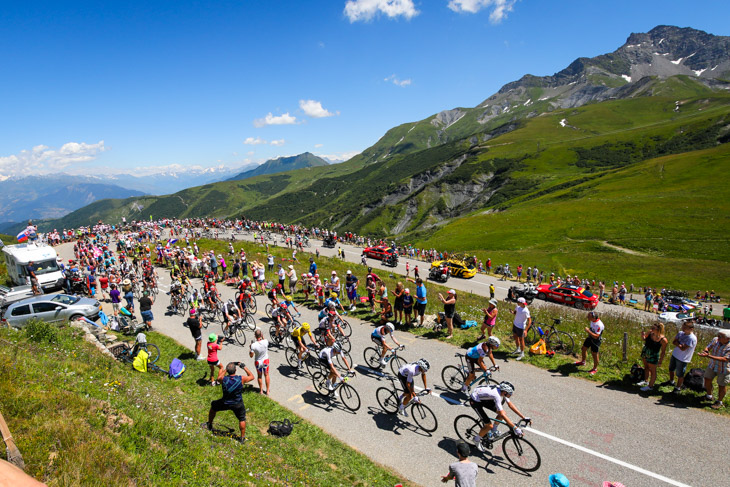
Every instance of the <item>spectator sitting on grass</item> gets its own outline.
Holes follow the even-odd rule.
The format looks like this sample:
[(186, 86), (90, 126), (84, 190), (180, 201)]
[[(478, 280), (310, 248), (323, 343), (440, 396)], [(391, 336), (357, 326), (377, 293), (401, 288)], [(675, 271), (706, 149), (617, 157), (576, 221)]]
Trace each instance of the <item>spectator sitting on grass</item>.
[(391, 320), (393, 316), (392, 306), (387, 298), (381, 300), (380, 302), (381, 306), (380, 319), (379, 325), (383, 325)]

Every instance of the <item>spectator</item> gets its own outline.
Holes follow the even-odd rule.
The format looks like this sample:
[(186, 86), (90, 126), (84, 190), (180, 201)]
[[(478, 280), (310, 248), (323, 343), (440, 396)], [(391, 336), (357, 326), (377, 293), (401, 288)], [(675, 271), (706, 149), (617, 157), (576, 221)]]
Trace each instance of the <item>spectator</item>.
[(459, 461), (449, 465), (449, 474), (442, 476), (442, 482), (446, 483), (450, 480), (455, 479), (455, 485), (458, 487), (476, 487), (476, 480), (478, 472), (478, 466), (468, 459), (470, 452), (470, 446), (462, 440), (458, 440), (456, 444), (457, 453)]
[(380, 301), (381, 306), (380, 319), (379, 325), (383, 325), (388, 322), (393, 318), (393, 308), (388, 299), (386, 298)]
[(489, 304), (487, 308), (483, 308), (482, 310), (485, 314), (482, 326), (481, 327), (481, 335), (476, 339), (479, 340), (486, 338), (485, 331), (486, 329), (488, 336), (492, 336), (494, 327), (496, 324), (496, 320), (498, 312), (497, 305), (497, 300), (493, 298), (489, 299)]
[(102, 272), (98, 280), (100, 286), (102, 297), (102, 299), (106, 301), (109, 297), (108, 293), (109, 283), (109, 279), (106, 274), (105, 272)]
[(710, 359), (704, 375), (705, 379), (706, 399), (712, 401), (713, 399), (713, 379), (717, 377), (718, 391), (718, 399), (710, 406), (714, 409), (719, 409), (723, 407), (723, 400), (725, 396), (728, 383), (730, 383), (730, 330), (721, 330), (708, 346), (701, 352), (697, 355)]
[(279, 286), (283, 291), (286, 274), (281, 264), (278, 264), (278, 269), (277, 271), (278, 279)]
[(681, 391), (687, 366), (691, 361), (693, 355), (697, 344), (697, 338), (694, 332), (694, 322), (684, 322), (680, 330), (675, 337), (672, 343), (675, 347), (670, 358), (669, 369), (669, 381), (665, 384), (674, 386), (675, 372), (677, 376), (677, 383), (673, 391), (674, 393)]
[(493, 283), (490, 283), (489, 288), (490, 295), (490, 299), (494, 299), (495, 297), (495, 288)]
[(427, 304), (427, 290), (421, 278), (419, 276), (414, 280), (407, 278), (407, 280), (416, 283), (416, 295), (415, 312), (420, 318), (420, 326), (423, 326), (424, 320), (425, 311)]
[(661, 366), (664, 358), (668, 341), (664, 334), (664, 323), (655, 323), (648, 334), (642, 331), (641, 336), (644, 341), (644, 345), (641, 354), (644, 364), (644, 380), (637, 384), (641, 386), (641, 391), (647, 392), (652, 390), (656, 381), (657, 371), (657, 366)]
[(593, 376), (597, 371), (597, 367), (599, 363), (599, 349), (602, 339), (602, 334), (605, 328), (604, 323), (600, 320), (598, 312), (594, 311), (590, 311), (587, 316), (590, 322), (589, 327), (584, 328), (588, 335), (585, 340), (581, 352), (581, 360), (574, 363), (574, 365), (579, 366), (585, 365), (588, 347), (591, 349), (593, 360), (593, 367), (589, 373)]
[[(210, 382), (212, 386), (219, 385), (220, 382), (215, 378), (222, 374), (222, 366), (218, 358), (217, 352), (222, 349), (221, 343), (223, 336), (219, 337), (215, 334), (211, 333), (208, 338), (207, 351), (207, 361), (210, 368)], [(216, 368), (218, 368), (218, 374), (214, 373)]]
[(653, 295), (651, 289), (652, 288), (646, 288), (644, 296), (644, 311), (649, 312), (653, 311), (652, 305), (653, 301)]
[(289, 293), (293, 295), (295, 292), (298, 279), (296, 272), (293, 265), (289, 265), (288, 270), (286, 274), (289, 280)]
[(309, 273), (313, 275), (317, 274), (317, 265), (314, 261), (314, 259), (310, 257), (309, 262), (310, 262)]
[(444, 306), (445, 321), (446, 321), (448, 333), (445, 339), (449, 339), (453, 337), (453, 320), (455, 313), (455, 306), (457, 297), (455, 290), (451, 289), (448, 292), (446, 299), (440, 292), (438, 295), (440, 299)]
[(121, 294), (117, 287), (115, 283), (110, 284), (111, 290), (109, 294), (112, 305), (113, 313), (116, 318), (119, 314), (121, 299)]
[[(246, 410), (242, 398), (243, 385), (254, 379), (254, 377), (246, 366), (239, 362), (231, 362), (226, 367), (227, 376), (223, 377), (223, 370), (221, 367), (218, 378), (222, 386), (222, 398), (212, 401), (208, 416), (207, 429), (213, 430), (213, 422), (217, 412), (230, 410), (234, 412), (239, 422), (240, 434), (239, 443), (245, 443), (246, 419)], [(241, 367), (247, 375), (244, 377), (235, 375), (237, 367)]]
[(26, 267), (26, 270), (32, 287), (32, 291), (34, 295), (38, 295), (42, 294), (42, 293), (36, 273), (36, 267), (33, 261), (30, 261)]
[(394, 300), (394, 304), (395, 316), (396, 324), (403, 324), (403, 309), (404, 287), (402, 282), (398, 282), (394, 291), (393, 290)]
[(273, 255), (269, 254), (268, 253), (267, 260), (268, 270), (269, 272), (273, 272), (274, 268), (274, 259)]
[(140, 311), (142, 319), (147, 326), (147, 330), (152, 330), (152, 322), (154, 318), (153, 316), (152, 309), (153, 301), (148, 290), (143, 291), (143, 297), (139, 299)]
[(134, 314), (134, 296), (130, 279), (125, 279), (122, 283), (122, 289), (124, 292), (124, 298), (126, 302), (126, 308), (130, 313)]
[(189, 312), (189, 316), (186, 322), (191, 334), (195, 341), (195, 350), (196, 360), (205, 360), (201, 355), (202, 333), (201, 335), (202, 324), (198, 315), (195, 308), (191, 308)]
[(346, 280), (345, 284), (347, 293), (348, 300), (350, 301), (350, 311), (354, 311), (356, 307), (358, 297), (357, 292), (358, 283), (358, 279), (349, 269), (346, 274)]
[(405, 316), (404, 319), (405, 319), (404, 324), (408, 326), (411, 322), (411, 317), (413, 308), (414, 300), (410, 293), (410, 291), (407, 287), (404, 291), (403, 302), (403, 312)]
[[(255, 340), (250, 347), (250, 357), (253, 357), (255, 361), (255, 366), (257, 373), (257, 377), (260, 393), (263, 394), (269, 395), (270, 391), (269, 361), (268, 352), (269, 341), (263, 338), (263, 334), (260, 328), (256, 328), (255, 333)], [(266, 390), (263, 389), (263, 385), (262, 374), (264, 377), (266, 386)]]
[(521, 360), (524, 358), (525, 344), (525, 340), (524, 338), (531, 325), (531, 315), (524, 298), (519, 297), (517, 306), (512, 312), (515, 316), (513, 323), (513, 334), (517, 347), (514, 353), (512, 354), (517, 355), (516, 360)]

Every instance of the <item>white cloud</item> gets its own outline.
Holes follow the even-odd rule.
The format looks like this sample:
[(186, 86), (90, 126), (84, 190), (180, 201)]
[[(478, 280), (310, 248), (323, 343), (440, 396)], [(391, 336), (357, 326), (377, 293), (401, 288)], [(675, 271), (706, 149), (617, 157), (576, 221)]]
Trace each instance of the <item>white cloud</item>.
[(319, 148), (323, 147), (323, 144), (315, 144), (314, 146), (315, 148)]
[(401, 87), (405, 87), (411, 85), (412, 81), (410, 78), (402, 80), (398, 78), (395, 74), (392, 75), (386, 78), (384, 78), (384, 81), (389, 82), (391, 82), (396, 85)]
[(255, 151), (251, 150), (253, 151), (248, 151), (247, 154), (249, 156), (251, 156), (255, 154)]
[(275, 146), (282, 146), (285, 144), (285, 140), (283, 139), (279, 139), (277, 140), (272, 140), (270, 143), (270, 145)]
[(274, 116), (270, 111), (264, 118), (256, 119), (253, 121), (255, 127), (263, 127), (269, 125), (282, 125), (297, 124), (296, 116), (291, 116), (288, 112), (283, 114), (279, 116)]
[(346, 161), (357, 155), (361, 153), (361, 151), (351, 151), (347, 152), (343, 152), (332, 154), (316, 154), (317, 156), (322, 158), (332, 163), (337, 163)]
[(61, 171), (75, 165), (86, 163), (95, 160), (98, 154), (107, 150), (103, 140), (95, 144), (70, 142), (63, 145), (57, 150), (44, 145), (38, 145), (29, 150), (23, 150), (18, 154), (0, 157), (0, 174), (6, 176), (17, 176), (45, 174)]
[(321, 102), (313, 100), (300, 100), (299, 105), (306, 115), (315, 118), (321, 118), (334, 116), (335, 114), (323, 108)]
[(420, 13), (416, 8), (412, 0), (348, 0), (345, 6), (344, 13), (350, 21), (352, 23), (359, 21), (367, 21), (372, 20), (377, 14), (383, 14), (392, 19), (401, 16), (410, 19)]
[(258, 137), (254, 138), (255, 137), (249, 137), (244, 140), (243, 144), (248, 145), (256, 145), (267, 144), (267, 141)]
[(456, 12), (476, 13), (483, 9), (491, 9), (489, 17), (491, 22), (496, 24), (506, 18), (508, 13), (512, 11), (516, 0), (450, 0), (447, 7)]

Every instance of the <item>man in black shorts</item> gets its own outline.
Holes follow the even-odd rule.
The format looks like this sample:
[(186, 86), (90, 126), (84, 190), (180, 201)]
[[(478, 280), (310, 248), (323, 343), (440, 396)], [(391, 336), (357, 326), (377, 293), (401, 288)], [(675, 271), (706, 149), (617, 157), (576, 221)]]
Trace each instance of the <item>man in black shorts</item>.
[[(240, 362), (231, 362), (226, 367), (227, 376), (223, 378), (223, 372), (222, 368), (217, 381), (221, 382), (223, 397), (220, 399), (212, 401), (206, 426), (209, 430), (213, 430), (213, 421), (218, 411), (233, 411), (239, 422), (241, 435), (238, 441), (242, 443), (245, 442), (246, 418), (246, 410), (242, 398), (243, 385), (251, 381), (255, 378), (248, 368)], [(241, 367), (247, 375), (245, 376), (235, 375), (237, 367)]]
[(195, 346), (196, 360), (205, 360), (205, 357), (201, 356), (200, 351), (201, 353), (202, 336), (201, 332), (202, 324), (199, 317), (196, 313), (195, 308), (191, 308), (189, 312), (190, 315), (186, 323), (192, 335), (195, 340)]

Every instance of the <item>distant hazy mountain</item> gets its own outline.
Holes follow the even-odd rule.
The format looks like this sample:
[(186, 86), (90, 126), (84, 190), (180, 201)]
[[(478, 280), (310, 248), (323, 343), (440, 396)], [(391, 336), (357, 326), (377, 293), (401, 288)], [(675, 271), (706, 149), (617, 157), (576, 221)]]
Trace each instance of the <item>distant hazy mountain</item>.
[(100, 199), (111, 198), (125, 198), (144, 194), (143, 192), (101, 182), (93, 178), (63, 175), (53, 175), (51, 176), (35, 176), (20, 178), (8, 178), (0, 182), (0, 222), (13, 222), (24, 221), (30, 218), (35, 219), (42, 219), (59, 218), (75, 210)]
[(228, 179), (228, 181), (241, 180), (264, 174), (273, 174), (298, 169), (310, 167), (324, 166), (329, 165), (327, 161), (306, 151), (305, 153), (294, 156), (276, 158), (278, 159), (269, 160), (254, 169), (242, 172)]
[(232, 168), (225, 166), (220, 166), (205, 168), (182, 168), (178, 170), (169, 170), (149, 175), (139, 176), (128, 174), (119, 174), (99, 177), (105, 181), (126, 188), (138, 190), (148, 194), (161, 195), (174, 193), (190, 187), (227, 180), (233, 175), (245, 170), (251, 169), (257, 166), (254, 162), (240, 167)]

